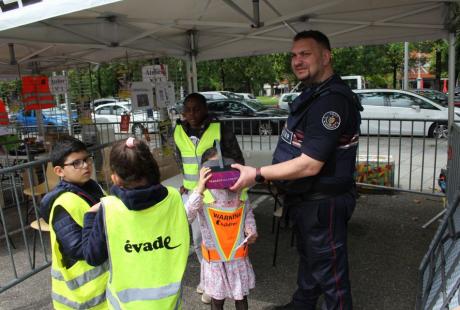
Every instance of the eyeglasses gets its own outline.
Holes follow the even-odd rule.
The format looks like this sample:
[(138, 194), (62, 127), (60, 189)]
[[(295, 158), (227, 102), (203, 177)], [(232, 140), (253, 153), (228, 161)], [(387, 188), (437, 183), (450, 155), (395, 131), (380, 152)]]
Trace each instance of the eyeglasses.
[(89, 166), (90, 165), (93, 163), (93, 158), (91, 155), (83, 159), (78, 159), (73, 161), (73, 162), (65, 164), (62, 165), (65, 166), (71, 166), (71, 165), (76, 169), (80, 169), (84, 168), (85, 164)]

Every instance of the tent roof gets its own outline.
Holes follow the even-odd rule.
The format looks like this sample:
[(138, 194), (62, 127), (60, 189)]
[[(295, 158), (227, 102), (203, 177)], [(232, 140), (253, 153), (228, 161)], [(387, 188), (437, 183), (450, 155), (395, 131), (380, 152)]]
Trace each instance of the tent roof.
[[(52, 67), (57, 63), (71, 65), (81, 62), (102, 62), (121, 57), (150, 57), (169, 56), (185, 58), (190, 52), (190, 31), (195, 35), (195, 49), (197, 60), (204, 60), (264, 54), (289, 50), (294, 33), (306, 29), (317, 29), (328, 35), (334, 47), (338, 47), (443, 38), (447, 36), (446, 26), (449, 22), (449, 5), (456, 1), (424, 0), (389, 0), (385, 1), (369, 0), (259, 0), (260, 25), (256, 26), (257, 22), (252, 0), (173, 0), (163, 1), (141, 0), (81, 0), (83, 10), (74, 12), (77, 8), (62, 9), (61, 16), (58, 11), (42, 15), (47, 20), (41, 20), (31, 11), (48, 12), (55, 8), (57, 3), (73, 2), (68, 0), (35, 0), (35, 3), (0, 14), (0, 72), (4, 72), (11, 62), (9, 43), (14, 43), (16, 60), (21, 64), (37, 60)], [(87, 1), (96, 4), (114, 2), (88, 9)], [(19, 2), (27, 0), (14, 0)]]

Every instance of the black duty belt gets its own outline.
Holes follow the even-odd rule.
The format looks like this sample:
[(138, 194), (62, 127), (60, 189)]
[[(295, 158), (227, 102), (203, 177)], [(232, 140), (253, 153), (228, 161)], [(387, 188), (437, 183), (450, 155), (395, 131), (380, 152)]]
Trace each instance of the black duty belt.
[(330, 185), (323, 184), (319, 186), (315, 186), (315, 190), (310, 192), (305, 193), (293, 194), (287, 194), (289, 197), (289, 199), (297, 199), (303, 201), (312, 201), (328, 199), (350, 192), (354, 188), (355, 184), (353, 183), (348, 183), (350, 184)]

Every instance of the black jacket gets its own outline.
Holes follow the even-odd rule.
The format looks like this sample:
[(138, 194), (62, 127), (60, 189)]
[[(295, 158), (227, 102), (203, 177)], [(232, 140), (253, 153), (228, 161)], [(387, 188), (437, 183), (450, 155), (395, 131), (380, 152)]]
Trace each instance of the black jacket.
[[(72, 266), (77, 260), (83, 260), (82, 243), (82, 227), (77, 224), (66, 210), (61, 206), (58, 205), (54, 208), (53, 223), (50, 223), (55, 231), (58, 244), (63, 257), (63, 264), (68, 268)], [(90, 180), (81, 187), (65, 181), (61, 181), (52, 191), (45, 195), (40, 204), (39, 212), (46, 222), (49, 222), (50, 213), (54, 202), (60, 195), (66, 192), (72, 192), (84, 199), (90, 206), (97, 204), (104, 195), (102, 188), (94, 180)]]

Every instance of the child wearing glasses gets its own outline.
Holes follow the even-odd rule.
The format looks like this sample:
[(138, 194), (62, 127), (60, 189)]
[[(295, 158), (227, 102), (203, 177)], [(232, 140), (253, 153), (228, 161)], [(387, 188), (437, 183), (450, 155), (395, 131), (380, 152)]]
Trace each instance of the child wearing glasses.
[(108, 276), (107, 266), (103, 265), (96, 267), (87, 264), (83, 257), (82, 244), (82, 231), (84, 214), (93, 205), (99, 202), (104, 195), (104, 191), (96, 182), (91, 179), (93, 164), (92, 157), (88, 152), (85, 145), (78, 139), (67, 137), (57, 141), (51, 152), (50, 157), (55, 172), (61, 179), (60, 183), (42, 199), (40, 207), (40, 214), (50, 225), (50, 235), (52, 258), (51, 276), (52, 280), (52, 297), (54, 309), (107, 309), (105, 292)]
[(108, 261), (110, 265), (110, 275), (107, 287), (107, 301), (112, 309), (181, 309), (181, 285), (187, 262), (190, 239), (188, 223), (181, 197), (177, 189), (161, 186), (159, 168), (148, 146), (142, 141), (131, 138), (116, 142), (111, 149), (110, 158), (111, 178), (114, 184), (111, 190), (111, 195), (101, 199), (101, 203), (94, 206), (85, 214), (83, 233), (83, 254), (88, 263), (96, 266)]

